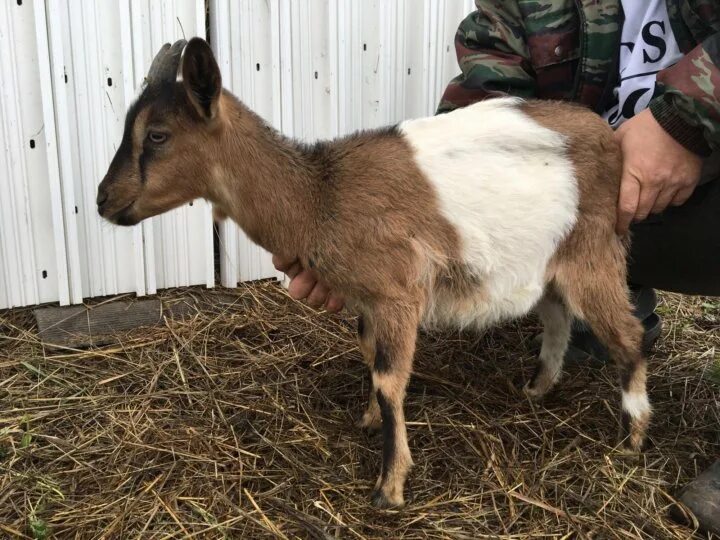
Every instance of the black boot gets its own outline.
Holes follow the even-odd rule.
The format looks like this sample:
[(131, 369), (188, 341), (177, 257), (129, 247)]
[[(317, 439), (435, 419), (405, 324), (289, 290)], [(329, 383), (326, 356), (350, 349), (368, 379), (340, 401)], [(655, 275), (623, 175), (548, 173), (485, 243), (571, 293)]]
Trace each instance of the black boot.
[[(657, 296), (654, 289), (647, 287), (631, 286), (631, 300), (634, 306), (634, 315), (641, 320), (644, 328), (643, 343), (643, 352), (648, 354), (661, 334), (662, 326), (662, 319), (654, 312), (657, 305)], [(573, 324), (570, 342), (565, 357), (566, 362), (594, 363), (600, 366), (609, 362), (610, 357), (606, 348), (587, 327), (582, 321), (576, 320)], [(538, 349), (543, 341), (541, 335), (534, 340), (533, 346)]]
[(716, 460), (713, 465), (702, 473), (684, 489), (679, 498), (684, 508), (679, 505), (671, 506), (670, 515), (679, 522), (694, 526), (693, 521), (687, 512), (685, 508), (689, 509), (694, 516), (701, 530), (720, 535), (720, 460)]
[[(635, 316), (642, 321), (644, 330), (642, 348), (646, 355), (652, 348), (659, 337), (662, 329), (662, 319), (654, 312), (657, 305), (657, 297), (653, 288), (631, 287), (631, 299), (633, 303)], [(610, 361), (609, 353), (606, 348), (587, 327), (582, 321), (576, 321), (573, 326), (570, 343), (566, 357), (566, 361), (589, 361), (604, 364)]]

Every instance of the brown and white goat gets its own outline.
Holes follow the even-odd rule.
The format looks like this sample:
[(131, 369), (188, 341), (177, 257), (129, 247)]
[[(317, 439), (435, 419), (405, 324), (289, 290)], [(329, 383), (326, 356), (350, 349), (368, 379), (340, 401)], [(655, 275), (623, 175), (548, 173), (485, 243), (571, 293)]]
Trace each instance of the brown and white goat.
[(403, 406), (419, 326), (480, 327), (537, 310), (545, 329), (538, 370), (525, 389), (531, 397), (543, 397), (560, 378), (573, 316), (583, 320), (607, 346), (620, 369), (624, 441), (632, 450), (639, 450), (651, 415), (646, 390), (646, 366), (641, 351), (641, 325), (633, 315), (626, 285), (626, 243), (614, 231), (622, 156), (607, 125), (593, 113), (569, 104), (503, 98), (485, 101), (444, 115), (416, 120), (310, 145), (298, 144), (272, 129), (221, 86), (221, 75), (211, 50), (201, 38), (164, 47), (153, 62), (144, 91), (128, 112), (123, 140), (98, 191), (98, 213), (114, 223), (128, 226), (202, 196), (213, 203), (218, 213), (231, 217), (259, 245), (286, 258), (298, 257), (360, 314), (359, 345), (371, 373), (373, 390), (361, 425), (370, 428), (383, 427), (382, 469), (371, 499), (378, 506), (402, 506), (404, 481), (412, 462), (407, 442)]

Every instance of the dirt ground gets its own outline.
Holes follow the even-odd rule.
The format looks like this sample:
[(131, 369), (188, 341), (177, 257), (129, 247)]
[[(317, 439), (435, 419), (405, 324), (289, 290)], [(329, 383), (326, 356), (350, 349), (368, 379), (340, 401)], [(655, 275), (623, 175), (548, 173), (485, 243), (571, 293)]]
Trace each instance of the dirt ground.
[(533, 318), (477, 335), (453, 333), (422, 335), (406, 406), (410, 444), (416, 465), (408, 481), (408, 507), (401, 511), (378, 511), (367, 504), (379, 468), (380, 440), (353, 427), (363, 409), (368, 388), (365, 369), (355, 342), (355, 321), (349, 316), (327, 316), (290, 300), (276, 284), (260, 283), (230, 291), (180, 290), (163, 293), (164, 302), (193, 297), (202, 309), (195, 316), (115, 336), (108, 345), (84, 350), (45, 348), (39, 343), (31, 310), (0, 311), (0, 537), (61, 538), (557, 538), (689, 538), (694, 530), (668, 520), (667, 511), (682, 487), (720, 454), (720, 301), (664, 295), (661, 308), (665, 323), (662, 340), (650, 358), (649, 389), (655, 412), (650, 432), (652, 446), (642, 457), (623, 457), (614, 449), (619, 422), (619, 389), (614, 368), (587, 364), (568, 365), (563, 383), (540, 406), (528, 402), (519, 389), (535, 367), (531, 341), (539, 327)]

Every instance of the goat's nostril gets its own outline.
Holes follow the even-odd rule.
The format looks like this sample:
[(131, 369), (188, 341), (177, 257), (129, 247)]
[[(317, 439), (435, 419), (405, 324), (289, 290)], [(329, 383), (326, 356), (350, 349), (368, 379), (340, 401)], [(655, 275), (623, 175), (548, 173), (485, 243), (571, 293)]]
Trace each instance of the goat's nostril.
[(108, 197), (108, 193), (105, 191), (98, 191), (98, 193), (96, 201), (98, 206), (101, 206), (107, 201)]

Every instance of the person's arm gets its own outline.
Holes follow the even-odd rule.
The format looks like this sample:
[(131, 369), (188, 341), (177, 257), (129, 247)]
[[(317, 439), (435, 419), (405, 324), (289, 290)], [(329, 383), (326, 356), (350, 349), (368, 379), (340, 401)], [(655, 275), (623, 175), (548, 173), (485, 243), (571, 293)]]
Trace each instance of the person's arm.
[(462, 73), (450, 82), (443, 95), (437, 112), (442, 113), (479, 101), (491, 95), (506, 94), (524, 97), (533, 97), (536, 91), (536, 79), (530, 60), (521, 16), (516, 1), (501, 2), (485, 0), (475, 0), (477, 10), (462, 21), (456, 34), (455, 45), (458, 63)]
[(632, 221), (643, 221), (649, 214), (662, 212), (669, 206), (681, 205), (690, 197), (699, 181), (702, 167), (702, 159), (713, 150), (720, 151), (720, 32), (716, 32), (691, 51), (676, 64), (658, 73), (657, 80), (663, 92), (651, 101), (649, 108), (624, 123), (615, 133), (623, 152), (623, 170), (618, 207), (617, 232), (623, 234), (627, 232)]
[(656, 79), (663, 93), (651, 100), (649, 107), (655, 119), (673, 138), (692, 152), (701, 156), (708, 156), (711, 150), (720, 150), (720, 30), (704, 40), (673, 66), (659, 72)]

